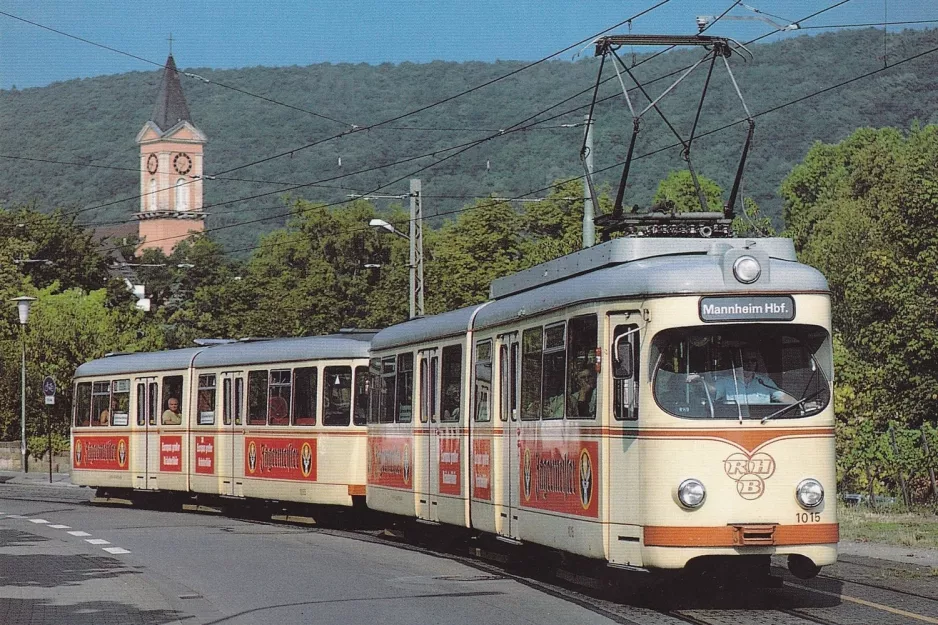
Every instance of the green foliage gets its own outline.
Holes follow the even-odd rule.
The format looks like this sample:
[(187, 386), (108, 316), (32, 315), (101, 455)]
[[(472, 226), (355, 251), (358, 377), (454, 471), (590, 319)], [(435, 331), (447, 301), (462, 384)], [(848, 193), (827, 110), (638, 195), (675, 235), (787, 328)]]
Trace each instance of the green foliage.
[(938, 306), (938, 278), (933, 270), (938, 257), (938, 127), (913, 128), (906, 136), (894, 129), (862, 129), (837, 146), (816, 145), (782, 186), (790, 231), (803, 261), (818, 267), (827, 277), (832, 291), (834, 328), (847, 355), (843, 372), (851, 387), (850, 419), (870, 418), (880, 423), (892, 418), (914, 427), (938, 415), (938, 321), (933, 312)]
[(863, 420), (853, 427), (838, 427), (838, 480), (840, 492), (863, 492), (869, 496), (887, 494), (895, 496), (898, 501), (902, 501), (900, 474), (906, 482), (913, 503), (933, 502), (928, 469), (938, 470), (938, 428), (927, 423), (920, 429), (907, 428), (894, 424), (883, 429), (871, 420)]
[(706, 209), (701, 204), (700, 198), (691, 173), (687, 170), (670, 171), (665, 179), (661, 181), (653, 198), (654, 204), (662, 206), (666, 205), (672, 206), (677, 213), (694, 212), (723, 212), (722, 190), (716, 182), (704, 176), (697, 175), (697, 182), (706, 203)]
[[(368, 125), (426, 106), (460, 91), (521, 69), (521, 62), (432, 64), (325, 64), (297, 67), (220, 70), (186, 68), (206, 78), (344, 121), (345, 126), (183, 76), (183, 88), (196, 125), (210, 137), (205, 156), (206, 175), (224, 171), (323, 140), (353, 125)], [(41, 88), (0, 91), (0, 135), (8, 158), (0, 184), (0, 199), (13, 205), (34, 201), (41, 210), (100, 207), (79, 216), (85, 224), (128, 220), (139, 208), (138, 152), (132, 141), (150, 115), (161, 75), (155, 71), (68, 81)], [(562, 108), (573, 111), (589, 102), (597, 59), (542, 63), (468, 95), (410, 117), (391, 127), (349, 135), (255, 165), (234, 177), (206, 180), (207, 227), (214, 228), (284, 213), (277, 196), (283, 185), (256, 181), (326, 181), (360, 170), (369, 171), (325, 187), (310, 186), (296, 192), (312, 203), (343, 202), (350, 190), (368, 191), (414, 170), (388, 165), (402, 158), (432, 153), (479, 139), (489, 129), (507, 128), (576, 93), (585, 92)], [(934, 94), (938, 80), (928, 56), (872, 77), (758, 118), (745, 188), (774, 223), (780, 223), (781, 202), (776, 193), (779, 184), (815, 141), (838, 142), (859, 126), (908, 126), (914, 119), (934, 119)], [(578, 156), (583, 130), (552, 123), (538, 126), (536, 132), (508, 133), (420, 173), (428, 200), (423, 209), (427, 218), (461, 208), (461, 197), (513, 196), (543, 188), (547, 182), (581, 176)], [(754, 114), (882, 66), (882, 34), (867, 28), (753, 45), (754, 60), (744, 64), (730, 58), (742, 93)], [(702, 133), (740, 120), (744, 115), (734, 90), (716, 72), (702, 114), (693, 153), (698, 171), (728, 190), (735, 173), (745, 131), (738, 124), (711, 136)], [(684, 164), (668, 130), (655, 115), (645, 115), (635, 154), (657, 153), (634, 162), (625, 203), (647, 206), (662, 177)], [(594, 135), (597, 184), (616, 186), (631, 130), (621, 97), (598, 103)], [(704, 73), (694, 73), (659, 103), (666, 114), (685, 135), (692, 126)], [(889, 34), (889, 59), (902, 58), (937, 45), (938, 31), (908, 30)], [(242, 249), (256, 243), (262, 234), (286, 225), (285, 217), (216, 232), (225, 249)], [(633, 69), (645, 81), (685, 67), (696, 60), (697, 51), (673, 51)], [(615, 80), (602, 85), (601, 99), (620, 92)], [(583, 114), (578, 111), (558, 121), (580, 122)], [(268, 193), (247, 204), (228, 201)], [(103, 168), (73, 165), (87, 161)]]
[[(43, 458), (49, 449), (49, 438), (48, 433), (29, 437), (27, 441), (27, 451), (29, 455), (34, 458)], [(53, 432), (51, 437), (52, 449), (53, 455), (68, 455), (70, 448), (70, 438), (67, 431), (65, 433), (57, 432)], [(32, 470), (37, 470), (33, 467)]]

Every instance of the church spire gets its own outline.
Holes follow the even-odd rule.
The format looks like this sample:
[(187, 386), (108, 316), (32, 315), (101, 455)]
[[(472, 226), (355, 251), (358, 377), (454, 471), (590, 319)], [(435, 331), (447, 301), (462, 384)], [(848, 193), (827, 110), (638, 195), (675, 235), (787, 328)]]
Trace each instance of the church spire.
[(171, 52), (167, 60), (156, 102), (150, 120), (157, 125), (161, 132), (165, 132), (180, 122), (187, 121), (191, 123), (190, 114), (182, 89), (174, 59)]

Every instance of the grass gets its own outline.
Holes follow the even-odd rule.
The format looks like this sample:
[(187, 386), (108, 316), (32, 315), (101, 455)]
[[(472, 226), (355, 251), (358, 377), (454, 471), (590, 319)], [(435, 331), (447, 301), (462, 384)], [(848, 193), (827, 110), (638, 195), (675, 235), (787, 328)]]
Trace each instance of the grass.
[(938, 549), (938, 516), (932, 511), (917, 511), (909, 512), (893, 509), (882, 509), (872, 510), (865, 506), (853, 506), (839, 505), (838, 510), (841, 540), (879, 543), (889, 545)]

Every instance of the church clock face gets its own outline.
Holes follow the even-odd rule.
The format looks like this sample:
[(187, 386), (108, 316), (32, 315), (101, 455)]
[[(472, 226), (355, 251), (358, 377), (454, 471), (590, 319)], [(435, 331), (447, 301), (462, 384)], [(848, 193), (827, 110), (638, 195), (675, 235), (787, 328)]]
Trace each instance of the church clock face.
[(181, 175), (185, 175), (191, 170), (192, 164), (191, 158), (185, 153), (177, 153), (173, 159), (173, 166), (176, 172)]
[(158, 169), (158, 157), (154, 154), (150, 154), (147, 160), (147, 171), (151, 174), (155, 174)]

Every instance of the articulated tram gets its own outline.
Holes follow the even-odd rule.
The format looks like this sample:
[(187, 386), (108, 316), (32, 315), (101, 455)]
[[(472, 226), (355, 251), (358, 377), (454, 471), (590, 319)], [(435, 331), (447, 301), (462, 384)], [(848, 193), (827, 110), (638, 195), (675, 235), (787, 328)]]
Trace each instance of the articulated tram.
[(642, 570), (721, 566), (767, 573), (771, 555), (787, 556), (792, 573), (808, 578), (836, 560), (839, 533), (836, 519), (831, 315), (828, 284), (819, 272), (798, 262), (789, 239), (622, 237), (494, 281), (488, 302), (367, 333), (241, 342), (152, 353), (108, 356), (80, 366), (74, 378), (73, 481), (112, 493), (146, 493), (343, 506), (359, 505), (423, 524), (459, 528), (512, 545), (536, 545), (585, 565)]
[(789, 239), (629, 238), (616, 239), (493, 282), (487, 303), (394, 326), (377, 333), (371, 344), (372, 400), (368, 417), (367, 505), (372, 509), (410, 516), (427, 523), (470, 527), (510, 543), (532, 543), (623, 569), (675, 569), (725, 563), (767, 572), (770, 555), (787, 555), (791, 572), (806, 578), (836, 560), (838, 536), (836, 505), (824, 497), (835, 492), (834, 431), (829, 291), (822, 274), (798, 262)]
[(72, 481), (114, 496), (150, 495), (177, 501), (192, 495), (345, 506), (363, 503), (365, 492), (364, 457), (366, 445), (366, 420), (369, 340), (374, 332), (346, 333), (329, 336), (245, 341), (152, 353), (118, 354), (82, 364), (74, 378), (74, 422), (72, 432)]

